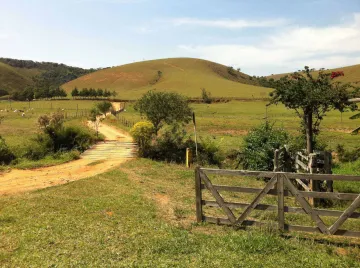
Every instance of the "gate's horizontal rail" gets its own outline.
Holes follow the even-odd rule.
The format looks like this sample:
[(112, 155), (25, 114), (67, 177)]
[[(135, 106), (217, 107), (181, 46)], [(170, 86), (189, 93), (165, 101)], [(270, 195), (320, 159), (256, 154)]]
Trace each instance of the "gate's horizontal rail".
[[(312, 210), (316, 211), (319, 216), (329, 216), (338, 217), (342, 215), (343, 211), (332, 210), (314, 209)], [(253, 209), (257, 210), (268, 211), (276, 211), (278, 210), (278, 206), (274, 205), (263, 204), (259, 204)], [(292, 207), (284, 206), (284, 212), (290, 213), (294, 213), (305, 214), (307, 213), (302, 209), (304, 208), (296, 207)], [(249, 205), (250, 204), (246, 203), (225, 202), (226, 205), (230, 208), (245, 208), (249, 206)], [(216, 201), (214, 201), (202, 200), (202, 205), (210, 207), (219, 207), (219, 206)], [(353, 212), (349, 217), (349, 218), (360, 219), (360, 213), (356, 212)]]
[(345, 175), (323, 174), (313, 174), (297, 173), (279, 172), (257, 171), (234, 170), (211, 169), (205, 168), (200, 168), (200, 171), (204, 172), (207, 174), (229, 175), (234, 176), (251, 176), (265, 178), (271, 178), (277, 174), (281, 174), (286, 175), (287, 178), (292, 179), (301, 179), (322, 180), (328, 180), (351, 181), (360, 181), (360, 176)]
[[(297, 231), (304, 232), (321, 233), (321, 232), (317, 227), (307, 226), (302, 226), (285, 224), (283, 228), (287, 231)], [(203, 216), (203, 220), (206, 222), (218, 224), (228, 225), (232, 225), (232, 224), (228, 219), (222, 218), (208, 217), (210, 216)], [(360, 237), (360, 232), (356, 231), (343, 230), (339, 229), (333, 235), (345, 236), (352, 237)], [(271, 226), (271, 224), (269, 223), (264, 223), (256, 221), (246, 220), (245, 220), (242, 225), (243, 226)], [(273, 221), (273, 225), (277, 225), (277, 223)]]
[[(358, 194), (348, 193), (315, 192), (299, 191), (303, 197), (321, 198), (326, 199), (347, 200), (354, 200), (359, 196)], [(221, 191), (239, 192), (244, 193), (260, 193), (262, 189), (255, 188), (241, 187), (235, 186), (213, 185), (214, 189)], [(277, 190), (273, 189), (272, 189), (266, 194), (276, 196), (278, 195)], [(292, 195), (288, 190), (284, 190), (284, 196), (292, 196)], [(205, 184), (201, 184), (201, 189), (206, 189)]]

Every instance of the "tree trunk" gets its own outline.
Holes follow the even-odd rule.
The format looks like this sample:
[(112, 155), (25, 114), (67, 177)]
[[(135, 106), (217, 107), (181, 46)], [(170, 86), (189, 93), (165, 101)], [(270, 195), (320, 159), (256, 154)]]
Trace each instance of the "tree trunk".
[(306, 138), (307, 148), (307, 152), (308, 154), (313, 153), (314, 148), (313, 147), (313, 130), (312, 126), (313, 122), (312, 113), (308, 113), (304, 115), (305, 119)]

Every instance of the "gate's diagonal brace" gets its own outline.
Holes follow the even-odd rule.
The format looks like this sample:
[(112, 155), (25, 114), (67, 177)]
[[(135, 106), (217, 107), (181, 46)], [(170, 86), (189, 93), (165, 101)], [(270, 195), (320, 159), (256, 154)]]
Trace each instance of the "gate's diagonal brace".
[(252, 202), (239, 217), (235, 224), (239, 227), (251, 212), (259, 203), (264, 196), (274, 187), (277, 181), (277, 176), (275, 175), (267, 184), (263, 190), (261, 190), (261, 191)]
[(318, 215), (312, 208), (305, 198), (300, 194), (296, 188), (286, 176), (284, 176), (284, 181), (288, 188), (295, 198), (300, 204), (302, 206), (306, 213), (310, 215), (312, 219), (317, 225), (321, 232), (325, 234), (330, 234), (330, 231)]
[(343, 213), (333, 225), (329, 228), (331, 234), (334, 234), (338, 229), (350, 216), (360, 205), (360, 194), (353, 202)]
[(215, 198), (217, 202), (222, 209), (228, 217), (229, 221), (233, 224), (235, 223), (236, 219), (235, 215), (233, 213), (228, 207), (225, 203), (223, 198), (213, 186), (211, 182), (208, 178), (205, 173), (201, 172), (200, 171), (200, 176), (204, 183), (206, 188), (210, 191)]

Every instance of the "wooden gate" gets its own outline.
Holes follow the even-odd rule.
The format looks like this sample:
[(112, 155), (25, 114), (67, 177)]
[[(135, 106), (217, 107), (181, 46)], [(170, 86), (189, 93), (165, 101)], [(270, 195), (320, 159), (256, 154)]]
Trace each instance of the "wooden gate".
[[(340, 228), (348, 218), (360, 219), (360, 212), (356, 211), (360, 206), (360, 194), (348, 193), (314, 192), (316, 191), (301, 191), (296, 188), (292, 181), (298, 179), (305, 179), (317, 181), (331, 180), (346, 181), (355, 181), (360, 182), (360, 176), (333, 175), (325, 174), (309, 174), (278, 172), (250, 171), (207, 169), (198, 167), (195, 171), (196, 209), (197, 221), (231, 225), (238, 228), (239, 227), (255, 225), (262, 226), (267, 225), (270, 223), (247, 218), (253, 210), (272, 211), (278, 212), (276, 221), (278, 229), (282, 231), (294, 231), (317, 232), (329, 235), (338, 235), (345, 236), (360, 237), (360, 231), (344, 230)], [(269, 179), (266, 184), (262, 189), (237, 186), (219, 185), (213, 184), (209, 177), (212, 173), (217, 176), (249, 176), (257, 178), (265, 178)], [(349, 207), (342, 211), (313, 208), (308, 202), (308, 198), (316, 198), (342, 200), (352, 201)], [(315, 224), (315, 227), (311, 226), (295, 225), (287, 224), (285, 220), (285, 213), (294, 213), (307, 214)], [(255, 197), (251, 203), (226, 202), (223, 197), (219, 192), (248, 193), (255, 194)], [(214, 207), (220, 208), (226, 217), (216, 217), (203, 215), (203, 207)], [(277, 197), (277, 204), (265, 204), (261, 203), (262, 199), (268, 195)], [(291, 197), (296, 200), (300, 207), (285, 206), (284, 197)], [(324, 216), (337, 217), (336, 221), (331, 225), (327, 226), (319, 216)], [(208, 190), (214, 200), (203, 200), (203, 190)], [(235, 216), (234, 209), (243, 209), (239, 216)]]

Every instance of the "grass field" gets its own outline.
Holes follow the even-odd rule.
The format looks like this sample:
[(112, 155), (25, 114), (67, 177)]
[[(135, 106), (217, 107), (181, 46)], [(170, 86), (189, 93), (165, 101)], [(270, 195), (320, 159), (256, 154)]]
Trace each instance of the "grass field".
[[(232, 101), (228, 103), (220, 103), (208, 105), (206, 104), (193, 104), (191, 105), (195, 112), (196, 116), (198, 134), (201, 136), (209, 136), (215, 138), (226, 151), (240, 146), (242, 141), (242, 137), (253, 127), (265, 121), (267, 102), (261, 101)], [(346, 111), (342, 116), (340, 112), (332, 111), (325, 118), (321, 127), (321, 138), (325, 140), (328, 144), (330, 149), (334, 150), (337, 144), (343, 144), (347, 149), (359, 148), (360, 136), (348, 134), (360, 124), (360, 120), (350, 120), (349, 117), (355, 113)], [(296, 134), (300, 122), (294, 112), (280, 105), (268, 107), (267, 112), (268, 120), (275, 123), (277, 127), (283, 127), (291, 133)], [(134, 122), (141, 120), (140, 114), (133, 110), (132, 105), (127, 105), (126, 112), (120, 114), (120, 116)], [(188, 132), (192, 134), (192, 126), (188, 125)]]
[[(86, 124), (88, 112), (94, 104), (94, 101), (50, 101), (22, 102), (14, 102), (2, 101), (0, 104), (0, 116), (5, 116), (4, 120), (0, 125), (0, 134), (6, 141), (12, 151), (19, 157), (23, 154), (24, 150), (30, 145), (33, 139), (39, 131), (37, 120), (40, 115), (52, 113), (62, 109), (67, 118), (65, 124), (66, 125), (70, 125), (87, 128)], [(30, 168), (53, 165), (63, 163), (72, 160), (72, 153), (60, 155), (59, 158), (48, 157), (39, 161), (31, 161), (23, 159), (14, 167), (21, 168)], [(25, 115), (23, 118), (21, 112), (12, 112), (16, 110), (20, 109), (25, 111)]]
[[(20, 196), (0, 197), (0, 267), (62, 267), (66, 266), (103, 267), (282, 267), (360, 267), (360, 251), (358, 242), (343, 238), (339, 239), (293, 233), (289, 236), (282, 236), (275, 231), (254, 229), (236, 231), (232, 228), (206, 224), (195, 224), (195, 209), (193, 171), (177, 165), (154, 162), (147, 160), (133, 160), (110, 172), (91, 178), (43, 190)], [(307, 220), (291, 217), (290, 221), (303, 221)], [(251, 183), (260, 184), (259, 180)], [(356, 229), (360, 226), (349, 226)]]
[[(172, 59), (166, 59), (140, 62), (102, 70), (95, 72), (72, 81), (62, 86), (69, 94), (75, 86), (79, 88), (100, 88), (114, 90), (118, 93), (117, 98), (134, 100), (139, 98), (143, 94), (152, 88), (161, 91), (172, 91), (180, 93), (193, 98), (197, 98), (201, 97), (201, 88), (205, 88), (212, 93), (213, 97), (237, 97), (246, 99), (259, 98), (266, 98), (271, 89), (251, 85), (255, 84), (250, 77), (242, 73), (237, 73), (237, 77), (228, 74), (226, 66), (203, 60), (186, 58), (176, 58)], [(155, 83), (158, 77), (158, 71), (162, 72), (161, 78)]]

